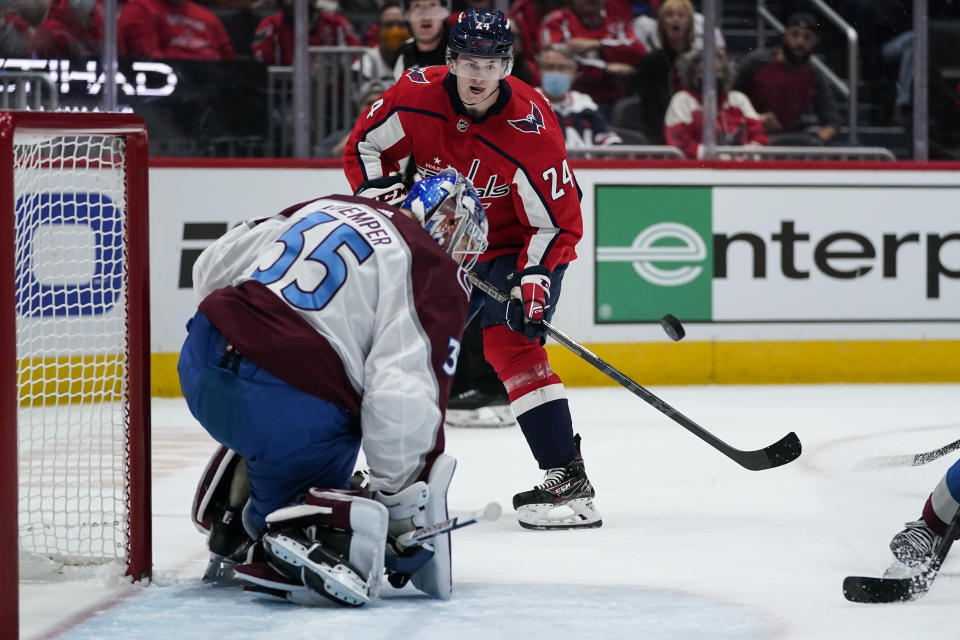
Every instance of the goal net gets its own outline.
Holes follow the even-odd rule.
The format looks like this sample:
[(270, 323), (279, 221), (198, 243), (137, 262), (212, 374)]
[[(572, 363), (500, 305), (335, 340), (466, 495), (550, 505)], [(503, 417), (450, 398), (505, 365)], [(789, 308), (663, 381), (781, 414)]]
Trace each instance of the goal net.
[[(124, 563), (129, 574), (138, 578), (150, 574), (149, 496), (149, 341), (146, 179), (146, 137), (142, 121), (130, 115), (0, 112), (0, 325), (0, 395), (5, 445), (16, 451), (17, 559), (21, 579), (63, 564)], [(4, 484), (3, 508), (14, 499)], [(1, 545), (0, 554), (14, 553), (12, 546)], [(10, 376), (12, 387), (2, 384)]]

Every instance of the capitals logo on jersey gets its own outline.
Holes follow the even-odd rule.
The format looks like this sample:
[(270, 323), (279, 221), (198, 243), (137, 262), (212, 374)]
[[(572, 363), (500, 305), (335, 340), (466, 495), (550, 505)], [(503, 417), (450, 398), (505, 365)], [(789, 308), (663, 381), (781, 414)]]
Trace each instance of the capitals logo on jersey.
[(531, 113), (522, 119), (512, 120), (506, 120), (510, 125), (523, 132), (536, 133), (540, 133), (540, 129), (545, 129), (544, 120), (540, 109), (531, 100)]
[(429, 82), (426, 78), (421, 68), (415, 67), (410, 69), (406, 75), (412, 82), (424, 84), (429, 84)]

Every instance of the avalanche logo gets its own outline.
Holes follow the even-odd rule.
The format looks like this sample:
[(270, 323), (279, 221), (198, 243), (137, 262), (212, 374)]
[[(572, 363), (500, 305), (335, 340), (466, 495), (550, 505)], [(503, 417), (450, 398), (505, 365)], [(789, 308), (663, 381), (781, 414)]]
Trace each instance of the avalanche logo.
[(539, 108), (531, 100), (531, 105), (532, 109), (531, 113), (522, 119), (514, 120), (508, 120), (508, 123), (515, 128), (523, 132), (540, 133), (540, 130), (545, 128), (543, 117)]
[(405, 75), (413, 82), (423, 84), (428, 84), (429, 82), (426, 78), (421, 68), (414, 67)]

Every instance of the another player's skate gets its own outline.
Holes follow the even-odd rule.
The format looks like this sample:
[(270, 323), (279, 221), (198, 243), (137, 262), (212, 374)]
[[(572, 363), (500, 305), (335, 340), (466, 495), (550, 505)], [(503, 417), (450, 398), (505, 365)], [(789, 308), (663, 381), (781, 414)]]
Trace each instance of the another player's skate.
[(942, 538), (935, 532), (922, 520), (906, 522), (905, 529), (895, 535), (890, 542), (890, 549), (896, 559), (895, 563), (885, 572), (884, 577), (902, 578), (911, 576), (928, 565), (933, 556), (934, 550)]
[(490, 428), (509, 427), (516, 424), (516, 420), (511, 409), (509, 399), (505, 394), (496, 394), (488, 393), (478, 388), (472, 388), (458, 394), (451, 396), (446, 413), (445, 425), (451, 427), (474, 428)]
[(542, 484), (536, 486), (531, 490), (516, 494), (513, 499), (513, 504), (518, 513), (519, 525), (529, 529), (563, 529), (600, 527), (602, 523), (601, 517), (593, 503), (595, 492), (586, 474), (582, 457), (578, 456), (566, 466), (547, 470)]

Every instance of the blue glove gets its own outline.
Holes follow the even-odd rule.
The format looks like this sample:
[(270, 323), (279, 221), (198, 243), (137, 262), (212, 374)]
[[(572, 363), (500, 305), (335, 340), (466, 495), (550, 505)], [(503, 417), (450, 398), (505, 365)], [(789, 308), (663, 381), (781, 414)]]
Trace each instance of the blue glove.
[(538, 265), (529, 267), (521, 271), (514, 271), (506, 278), (510, 288), (510, 299), (506, 305), (506, 322), (508, 327), (532, 340), (541, 339), (546, 336), (547, 330), (543, 323), (545, 312), (549, 308), (550, 270)]

